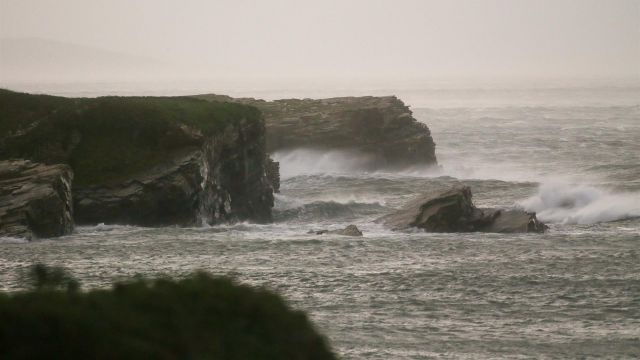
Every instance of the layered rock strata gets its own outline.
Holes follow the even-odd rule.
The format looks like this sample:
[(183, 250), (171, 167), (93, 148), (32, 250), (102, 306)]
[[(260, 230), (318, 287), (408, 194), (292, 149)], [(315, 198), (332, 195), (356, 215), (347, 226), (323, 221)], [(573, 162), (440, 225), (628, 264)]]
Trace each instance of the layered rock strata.
[(257, 107), (264, 114), (267, 130), (267, 150), (271, 153), (281, 150), (304, 148), (323, 150), (347, 150), (356, 152), (371, 157), (368, 165), (371, 169), (388, 168), (402, 168), (414, 166), (436, 165), (435, 145), (428, 127), (414, 118), (410, 109), (395, 96), (375, 97), (371, 96), (359, 97), (343, 97), (324, 99), (288, 99), (268, 101), (245, 98), (236, 99), (219, 95), (199, 95), (198, 98), (214, 101), (225, 101), (246, 104)]
[(67, 165), (46, 165), (24, 160), (14, 160), (0, 161), (0, 237), (19, 237), (28, 239), (53, 237), (65, 235), (71, 233), (74, 227), (71, 187), (73, 173)]

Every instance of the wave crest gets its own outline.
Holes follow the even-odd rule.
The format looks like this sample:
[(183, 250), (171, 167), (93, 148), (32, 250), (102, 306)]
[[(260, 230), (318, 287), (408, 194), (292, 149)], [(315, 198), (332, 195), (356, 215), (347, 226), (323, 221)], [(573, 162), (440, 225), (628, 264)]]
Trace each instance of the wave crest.
[(640, 217), (640, 193), (614, 193), (591, 186), (555, 183), (545, 183), (540, 186), (537, 194), (521, 202), (520, 205), (527, 211), (536, 212), (538, 218), (544, 222), (568, 224), (589, 224), (627, 219), (631, 218)]

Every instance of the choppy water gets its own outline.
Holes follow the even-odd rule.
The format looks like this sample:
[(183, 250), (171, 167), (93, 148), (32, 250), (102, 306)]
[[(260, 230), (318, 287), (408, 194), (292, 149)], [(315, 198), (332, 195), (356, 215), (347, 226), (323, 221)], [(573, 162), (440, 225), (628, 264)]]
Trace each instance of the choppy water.
[[(276, 199), (276, 223), (269, 225), (241, 224), (208, 228), (174, 228), (152, 229), (122, 226), (80, 227), (73, 236), (25, 243), (4, 239), (0, 246), (0, 287), (8, 291), (21, 288), (19, 272), (36, 261), (68, 267), (87, 286), (107, 286), (112, 280), (140, 273), (182, 275), (196, 268), (233, 276), (244, 282), (266, 286), (284, 294), (296, 308), (305, 309), (344, 359), (419, 359), (431, 357), (476, 358), (574, 358), (579, 357), (640, 358), (640, 105), (612, 102), (602, 105), (567, 105), (559, 101), (550, 106), (515, 103), (490, 107), (435, 107), (413, 109), (417, 118), (429, 124), (437, 145), (437, 156), (443, 169), (412, 169), (399, 173), (366, 173), (358, 168), (366, 159), (342, 152), (319, 153), (308, 149), (276, 154), (283, 171), (282, 192)], [(523, 235), (391, 233), (371, 221), (399, 206), (419, 192), (435, 186), (448, 186), (462, 182), (471, 186), (478, 206), (521, 206), (534, 211), (552, 226), (548, 233)], [(354, 223), (366, 234), (361, 238), (306, 234), (309, 229), (337, 228)]]

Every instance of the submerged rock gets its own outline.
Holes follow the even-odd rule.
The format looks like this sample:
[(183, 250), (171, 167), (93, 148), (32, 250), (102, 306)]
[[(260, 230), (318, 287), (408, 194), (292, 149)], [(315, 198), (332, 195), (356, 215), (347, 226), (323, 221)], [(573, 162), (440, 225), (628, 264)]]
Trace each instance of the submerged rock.
[(359, 237), (363, 236), (363, 233), (358, 229), (356, 225), (349, 225), (343, 229), (333, 230), (311, 230), (307, 233), (319, 235), (328, 234), (333, 234), (347, 236), (352, 236)]
[(61, 236), (71, 233), (74, 227), (71, 188), (73, 173), (67, 165), (46, 165), (20, 159), (16, 160), (0, 161), (0, 236), (19, 237), (28, 239)]
[(267, 150), (271, 153), (280, 150), (303, 148), (322, 150), (343, 150), (352, 151), (370, 158), (369, 169), (388, 168), (400, 168), (419, 165), (436, 165), (435, 146), (428, 127), (413, 118), (411, 109), (395, 96), (375, 97), (371, 96), (357, 97), (342, 97), (323, 99), (288, 99), (269, 101), (246, 98), (235, 99), (227, 96), (213, 95), (200, 95), (196, 97), (213, 101), (230, 101), (255, 106), (263, 112), (265, 118), (267, 131)]
[(469, 187), (464, 186), (441, 192), (434, 192), (425, 194), (411, 202), (397, 212), (384, 216), (376, 221), (394, 230), (400, 230), (415, 227), (430, 232), (486, 232), (507, 233), (530, 232), (544, 232), (548, 227), (537, 220), (535, 213), (529, 213), (522, 210), (482, 209), (475, 207), (472, 202), (472, 195)]

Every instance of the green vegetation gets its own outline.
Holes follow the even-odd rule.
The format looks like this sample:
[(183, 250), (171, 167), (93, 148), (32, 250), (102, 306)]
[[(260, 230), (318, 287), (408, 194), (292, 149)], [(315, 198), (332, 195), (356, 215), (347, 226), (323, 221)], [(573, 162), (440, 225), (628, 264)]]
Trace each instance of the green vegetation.
[(234, 124), (244, 119), (248, 121), (259, 121), (261, 116), (257, 109), (249, 106), (223, 102), (211, 102), (189, 97), (132, 97), (68, 98), (18, 93), (0, 89), (0, 159), (13, 158), (24, 158), (47, 163), (68, 163), (74, 169), (76, 185), (87, 185), (121, 180), (131, 175), (156, 165), (179, 149), (188, 149), (199, 145), (201, 138), (185, 130), (185, 126), (206, 136), (218, 133), (230, 124)]
[(69, 286), (71, 278), (59, 269), (38, 265), (32, 271), (34, 289), (26, 292), (0, 295), (0, 358), (7, 359), (253, 359), (335, 359), (324, 338), (315, 331), (304, 313), (291, 310), (280, 296), (266, 290), (237, 284), (227, 278), (213, 277), (202, 271), (181, 280), (164, 278), (153, 280), (138, 279), (134, 281), (117, 283), (109, 290), (79, 291), (77, 286)]
[(70, 292), (76, 292), (79, 288), (79, 282), (72, 276), (62, 268), (58, 267), (50, 267), (43, 264), (36, 264), (31, 267), (26, 275), (27, 283), (30, 283), (33, 288), (38, 291), (47, 290), (58, 290), (65, 289)]

